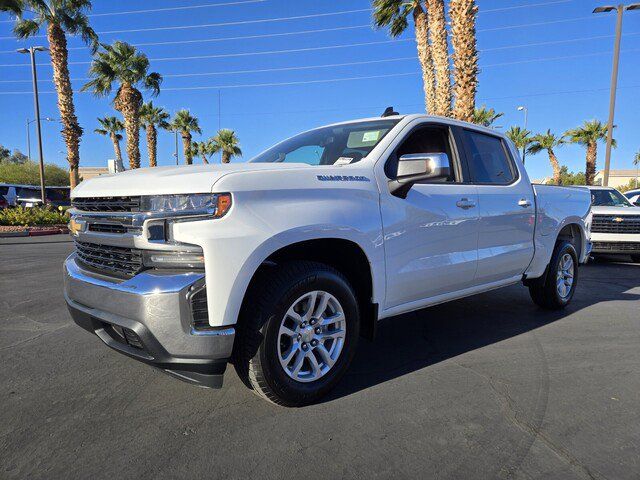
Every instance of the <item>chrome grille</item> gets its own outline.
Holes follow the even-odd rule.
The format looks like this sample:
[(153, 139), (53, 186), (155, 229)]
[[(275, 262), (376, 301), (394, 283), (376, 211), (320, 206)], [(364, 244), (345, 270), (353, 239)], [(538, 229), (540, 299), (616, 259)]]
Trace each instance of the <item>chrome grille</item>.
[(99, 212), (138, 212), (140, 209), (140, 196), (132, 196), (130, 197), (98, 197), (76, 198), (72, 199), (72, 206), (80, 211)]
[(132, 276), (140, 272), (143, 268), (142, 252), (131, 248), (117, 247), (99, 244), (82, 242), (76, 241), (76, 250), (79, 260), (83, 263), (97, 270), (110, 274), (117, 274), (127, 276)]
[(593, 215), (591, 230), (594, 233), (603, 233), (636, 234), (640, 234), (640, 215), (623, 215), (619, 216), (613, 215)]
[(640, 253), (640, 242), (592, 242), (592, 251), (604, 252), (608, 251), (615, 252), (633, 252)]
[(88, 226), (89, 231), (105, 233), (123, 234), (127, 233), (127, 227), (120, 225), (116, 224), (100, 223), (90, 223)]

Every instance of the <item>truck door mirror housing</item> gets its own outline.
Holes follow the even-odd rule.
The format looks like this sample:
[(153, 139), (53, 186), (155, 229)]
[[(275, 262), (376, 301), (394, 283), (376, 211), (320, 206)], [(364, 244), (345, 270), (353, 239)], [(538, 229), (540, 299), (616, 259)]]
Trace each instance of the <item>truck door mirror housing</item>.
[(451, 173), (449, 159), (446, 153), (419, 153), (402, 155), (398, 160), (397, 177), (389, 182), (390, 192), (394, 195), (401, 198), (406, 198), (408, 192), (415, 183), (423, 181), (432, 181), (444, 179), (449, 177)]

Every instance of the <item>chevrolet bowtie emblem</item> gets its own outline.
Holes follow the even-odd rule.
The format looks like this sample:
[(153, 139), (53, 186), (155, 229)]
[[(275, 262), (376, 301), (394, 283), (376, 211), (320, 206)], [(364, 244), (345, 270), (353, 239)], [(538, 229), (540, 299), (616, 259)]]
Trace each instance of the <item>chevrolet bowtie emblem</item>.
[(615, 217), (611, 219), (613, 220), (611, 221), (618, 223), (622, 222), (625, 220), (621, 217)]

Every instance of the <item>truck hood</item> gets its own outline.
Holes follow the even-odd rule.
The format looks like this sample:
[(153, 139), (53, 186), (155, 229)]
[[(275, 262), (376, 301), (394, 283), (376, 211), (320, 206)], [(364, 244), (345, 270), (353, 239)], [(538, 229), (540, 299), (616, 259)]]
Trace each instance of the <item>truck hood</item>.
[(627, 215), (640, 215), (640, 207), (621, 207), (599, 206), (592, 206), (591, 210), (593, 214), (610, 215), (622, 216)]
[(167, 167), (153, 167), (130, 170), (116, 174), (102, 175), (80, 183), (72, 192), (72, 198), (81, 197), (123, 196), (169, 194), (198, 193), (207, 193), (212, 191), (212, 187), (216, 181), (228, 174), (238, 172), (270, 171), (312, 168), (308, 164), (260, 163), (229, 163), (231, 164), (171, 166)]

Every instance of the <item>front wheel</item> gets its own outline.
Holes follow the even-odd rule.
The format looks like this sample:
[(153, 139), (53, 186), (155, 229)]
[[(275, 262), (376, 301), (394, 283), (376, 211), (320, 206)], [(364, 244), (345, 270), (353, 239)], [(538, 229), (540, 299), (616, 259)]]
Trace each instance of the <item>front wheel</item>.
[(300, 406), (315, 402), (335, 386), (347, 369), (355, 353), (359, 332), (359, 312), (355, 294), (352, 287), (344, 276), (329, 266), (314, 262), (301, 261), (279, 265), (264, 273), (249, 293), (244, 305), (239, 324), (239, 334), (234, 361), (236, 369), (241, 379), (260, 396), (274, 403), (287, 406)]
[(546, 276), (528, 285), (531, 298), (537, 305), (550, 310), (557, 310), (566, 307), (570, 302), (575, 292), (578, 279), (578, 258), (574, 245), (566, 241), (562, 241), (557, 243), (547, 270)]

